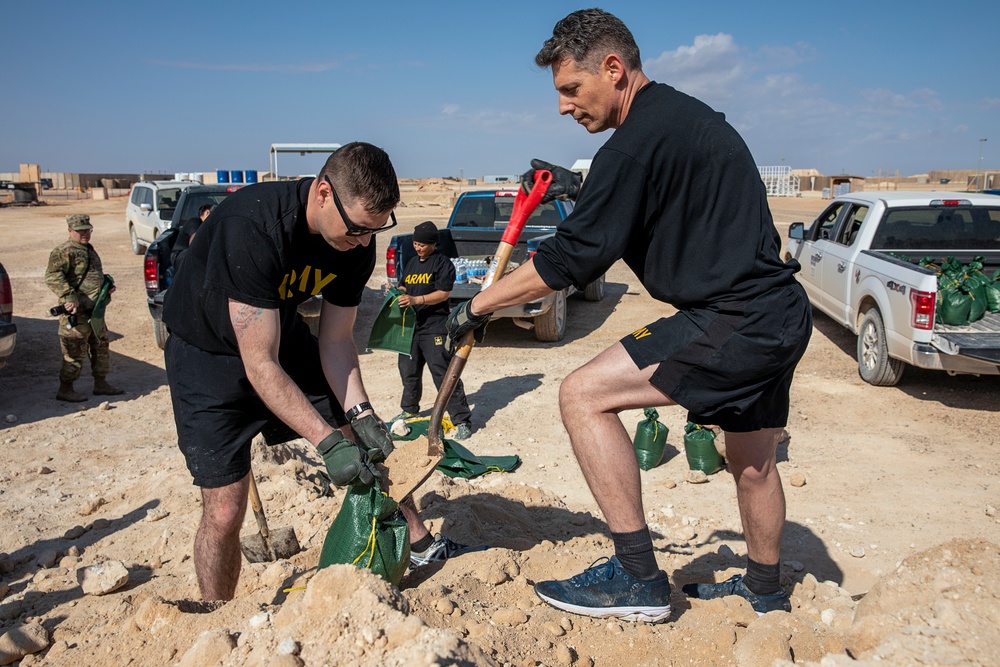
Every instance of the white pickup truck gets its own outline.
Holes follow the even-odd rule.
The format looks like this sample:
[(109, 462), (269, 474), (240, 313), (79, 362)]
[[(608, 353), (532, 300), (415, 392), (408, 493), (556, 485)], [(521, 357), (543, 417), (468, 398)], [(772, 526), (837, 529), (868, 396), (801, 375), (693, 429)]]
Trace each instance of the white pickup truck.
[(928, 256), (940, 262), (951, 256), (965, 264), (982, 255), (987, 276), (1000, 267), (1000, 196), (961, 192), (898, 192), (859, 192), (837, 197), (809, 227), (800, 222), (791, 223), (785, 259), (795, 258), (803, 265), (799, 277), (813, 306), (858, 335), (857, 352), (860, 376), (876, 386), (893, 386), (900, 381), (906, 364), (958, 374), (1000, 374), (1000, 313), (987, 312), (984, 318), (965, 326), (950, 326), (934, 322), (938, 290), (936, 273), (915, 263)]

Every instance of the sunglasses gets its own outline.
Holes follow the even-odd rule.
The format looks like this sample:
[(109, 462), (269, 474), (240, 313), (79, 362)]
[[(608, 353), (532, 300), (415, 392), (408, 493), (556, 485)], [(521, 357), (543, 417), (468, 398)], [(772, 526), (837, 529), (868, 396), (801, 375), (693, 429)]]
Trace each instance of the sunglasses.
[(375, 234), (395, 227), (397, 223), (394, 212), (390, 212), (390, 223), (378, 228), (373, 229), (354, 224), (347, 215), (332, 183), (328, 176), (324, 175), (324, 179), (330, 186), (335, 205), (345, 225), (347, 236), (362, 236), (368, 234)]

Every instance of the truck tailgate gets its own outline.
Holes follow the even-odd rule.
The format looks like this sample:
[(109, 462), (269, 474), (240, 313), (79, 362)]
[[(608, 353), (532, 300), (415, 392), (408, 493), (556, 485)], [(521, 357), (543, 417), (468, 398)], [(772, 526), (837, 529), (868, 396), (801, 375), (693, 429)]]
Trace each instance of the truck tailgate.
[(987, 313), (982, 319), (968, 325), (962, 326), (936, 325), (931, 341), (932, 345), (943, 353), (951, 355), (959, 355), (1000, 365), (1000, 313)]

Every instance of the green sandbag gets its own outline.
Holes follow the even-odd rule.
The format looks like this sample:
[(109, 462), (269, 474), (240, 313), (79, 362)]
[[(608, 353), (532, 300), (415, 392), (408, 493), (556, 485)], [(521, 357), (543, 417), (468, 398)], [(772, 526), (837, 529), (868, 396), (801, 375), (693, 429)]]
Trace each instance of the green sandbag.
[(412, 307), (401, 308), (398, 303), (399, 296), (406, 293), (394, 287), (390, 287), (378, 314), (373, 323), (367, 346), (369, 350), (381, 349), (391, 351), (410, 356), (416, 320), (415, 312)]
[(94, 305), (89, 322), (93, 333), (96, 337), (101, 337), (106, 330), (104, 318), (106, 308), (111, 298), (111, 291), (115, 286), (114, 279), (109, 275), (105, 274), (103, 279), (102, 284), (94, 301)]
[(989, 282), (983, 286), (986, 297), (987, 309), (992, 313), (1000, 312), (1000, 285), (995, 282)]
[(329, 529), (320, 556), (319, 569), (335, 564), (350, 564), (370, 569), (393, 585), (398, 585), (404, 574), (409, 563), (410, 547), (407, 523), (399, 511), (397, 503), (377, 487), (351, 487), (336, 518)]
[(969, 323), (975, 322), (983, 317), (987, 309), (987, 297), (984, 285), (971, 286), (971, 284), (968, 289), (968, 294), (970, 298), (970, 311), (968, 319)]
[[(450, 477), (473, 478), (492, 472), (510, 472), (516, 469), (522, 463), (518, 455), (496, 456), (476, 456), (466, 448), (453, 440), (443, 439), (443, 443), (445, 451), (444, 457), (435, 469)], [(411, 431), (405, 436), (390, 434), (394, 440), (410, 441), (427, 434), (430, 419), (421, 419), (406, 422)]]
[(686, 456), (691, 470), (699, 470), (711, 475), (724, 467), (724, 461), (715, 446), (715, 433), (710, 429), (706, 429), (702, 426), (689, 421), (685, 427), (684, 443)]
[(633, 444), (640, 469), (647, 471), (659, 465), (662, 459), (669, 430), (666, 426), (658, 421), (658, 412), (652, 408), (645, 408), (644, 413), (646, 418), (638, 423), (634, 437)]
[(969, 324), (969, 317), (972, 306), (972, 300), (969, 295), (962, 291), (956, 283), (952, 283), (941, 288), (938, 294), (936, 316), (941, 324), (960, 326)]

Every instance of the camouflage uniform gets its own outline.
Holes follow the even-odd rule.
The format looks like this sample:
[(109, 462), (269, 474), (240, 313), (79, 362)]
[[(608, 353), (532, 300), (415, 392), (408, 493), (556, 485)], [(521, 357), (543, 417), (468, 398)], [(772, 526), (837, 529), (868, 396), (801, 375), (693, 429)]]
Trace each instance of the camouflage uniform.
[[(69, 328), (69, 317), (65, 314), (59, 316), (59, 336), (63, 358), (60, 374), (60, 383), (73, 382), (81, 375), (84, 357), (89, 356), (95, 385), (103, 385), (110, 366), (109, 357), (109, 344), (106, 331), (99, 336), (95, 335), (89, 323), (94, 304), (104, 278), (100, 257), (90, 244), (82, 244), (71, 239), (58, 246), (50, 253), (45, 278), (46, 285), (57, 295), (60, 304), (76, 301), (77, 305), (77, 325)], [(67, 217), (70, 229), (90, 229), (89, 216), (75, 214)]]

